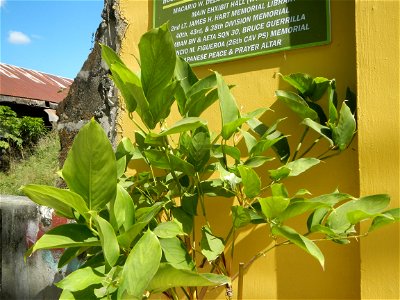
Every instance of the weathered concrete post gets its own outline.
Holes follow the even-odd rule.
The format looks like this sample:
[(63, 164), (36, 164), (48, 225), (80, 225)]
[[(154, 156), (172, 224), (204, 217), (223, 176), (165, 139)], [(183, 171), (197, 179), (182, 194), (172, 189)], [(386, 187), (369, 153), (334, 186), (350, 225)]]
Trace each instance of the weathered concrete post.
[(118, 52), (122, 38), (125, 32), (126, 24), (119, 14), (118, 9), (118, 0), (104, 0), (105, 2), (102, 14), (103, 21), (99, 26), (95, 35), (95, 43), (92, 50), (79, 73), (71, 86), (68, 94), (64, 101), (58, 106), (57, 113), (60, 117), (58, 125), (61, 145), (60, 161), (61, 165), (65, 160), (68, 151), (75, 136), (81, 127), (85, 124), (93, 117), (99, 122), (105, 130), (111, 142), (114, 143), (116, 135), (116, 117), (118, 109), (118, 100), (116, 90), (111, 80), (108, 76), (109, 71), (106, 65), (101, 61), (101, 50), (98, 43), (102, 43), (112, 48)]
[[(57, 265), (57, 261), (61, 251), (56, 251), (44, 250), (35, 253), (24, 263), (24, 254), (35, 241), (46, 231), (53, 227), (59, 225), (59, 217), (54, 218), (51, 210), (47, 208), (38, 206), (26, 197), (0, 195), (1, 225), (1, 285), (0, 298), (9, 300), (14, 299), (18, 300), (31, 299), (57, 299), (62, 291), (53, 285), (64, 277), (68, 268), (67, 266), (58, 271)], [(62, 222), (66, 222), (65, 218)]]

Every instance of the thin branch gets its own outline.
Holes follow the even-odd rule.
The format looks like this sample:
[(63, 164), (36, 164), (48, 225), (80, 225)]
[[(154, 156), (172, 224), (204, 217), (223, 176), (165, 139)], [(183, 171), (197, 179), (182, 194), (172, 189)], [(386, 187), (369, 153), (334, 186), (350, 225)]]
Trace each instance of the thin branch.
[(306, 127), (301, 137), (295, 152), (292, 159), (290, 160), (293, 161), (296, 159), (296, 158), (299, 151), (306, 136), (309, 131), (309, 127)]
[(315, 139), (313, 143), (300, 155), (300, 158), (304, 157), (308, 152), (312, 150), (315, 145), (319, 142), (322, 136), (321, 134), (317, 139)]

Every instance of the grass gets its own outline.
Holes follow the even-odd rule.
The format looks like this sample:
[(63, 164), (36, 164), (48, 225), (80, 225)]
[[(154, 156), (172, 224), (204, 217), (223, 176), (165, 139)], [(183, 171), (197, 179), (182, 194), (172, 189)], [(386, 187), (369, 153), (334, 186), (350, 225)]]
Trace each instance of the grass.
[(40, 140), (37, 145), (33, 150), (25, 150), (24, 155), (25, 159), (10, 159), (10, 169), (6, 172), (0, 172), (0, 194), (7, 195), (22, 195), (22, 192), (18, 190), (21, 186), (29, 184), (39, 184), (55, 186), (58, 178), (60, 178), (55, 174), (59, 168), (58, 163), (58, 155), (60, 148), (58, 135), (56, 131), (52, 131)]

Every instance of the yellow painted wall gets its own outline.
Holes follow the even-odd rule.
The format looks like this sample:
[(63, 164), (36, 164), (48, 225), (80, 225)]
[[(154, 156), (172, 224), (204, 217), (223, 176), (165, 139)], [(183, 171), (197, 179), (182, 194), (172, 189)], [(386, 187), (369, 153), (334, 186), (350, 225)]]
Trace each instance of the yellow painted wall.
[[(267, 122), (270, 117), (275, 118), (288, 115), (292, 121), (282, 127), (283, 132), (296, 129), (297, 133), (290, 138), (292, 145), (296, 144), (302, 131), (298, 128), (298, 119), (287, 109), (275, 103), (274, 90), (286, 87), (274, 76), (277, 71), (286, 74), (297, 72), (305, 72), (315, 76), (322, 76), (336, 79), (338, 84), (339, 99), (343, 99), (346, 86), (361, 90), (360, 115), (366, 114), (373, 117), (368, 108), (362, 107), (364, 103), (378, 105), (379, 86), (375, 88), (376, 96), (371, 99), (367, 89), (373, 81), (372, 69), (368, 71), (369, 82), (356, 69), (357, 63), (362, 68), (368, 68), (370, 58), (356, 58), (356, 31), (357, 33), (358, 49), (370, 47), (373, 41), (368, 39), (362, 47), (359, 40), (361, 31), (366, 35), (368, 27), (357, 21), (357, 28), (354, 20), (363, 18), (363, 8), (354, 6), (362, 0), (331, 0), (332, 29), (332, 43), (328, 45), (294, 50), (194, 68), (199, 77), (209, 75), (209, 69), (216, 70), (223, 75), (227, 83), (236, 85), (233, 92), (244, 113), (261, 106), (272, 106), (276, 113), (268, 113), (262, 118)], [(282, 247), (255, 262), (245, 276), (244, 299), (359, 299), (362, 294), (364, 299), (373, 299), (372, 294), (365, 292), (375, 279), (369, 272), (386, 268), (387, 260), (381, 266), (370, 262), (382, 251), (389, 252), (385, 245), (380, 251), (380, 245), (372, 245), (380, 236), (376, 234), (361, 244), (362, 273), (360, 267), (360, 245), (355, 242), (348, 246), (341, 246), (329, 243), (320, 245), (326, 257), (326, 270), (323, 272), (316, 261), (292, 246)], [(358, 155), (356, 140), (345, 155), (334, 158), (310, 172), (301, 182), (294, 180), (288, 184), (289, 192), (294, 193), (298, 187), (306, 188), (316, 195), (337, 189), (357, 196), (360, 190), (359, 178), (361, 178), (361, 193), (386, 192), (378, 182), (371, 191), (365, 187), (378, 176), (382, 177), (383, 170), (377, 171), (368, 169), (375, 161), (371, 158), (370, 163), (365, 164), (369, 140), (367, 122), (360, 119), (360, 150)], [(134, 56), (138, 57), (137, 45), (142, 34), (152, 27), (152, 2), (148, 0), (120, 0), (120, 10), (129, 25), (121, 49), (122, 59), (133, 69), (139, 69)], [(267, 247), (270, 242), (267, 229), (260, 225), (248, 236), (249, 231), (243, 232), (239, 235), (233, 273), (237, 271), (238, 262), (249, 260), (255, 253)], [(217, 207), (208, 214), (212, 224), (219, 224), (217, 233), (224, 237), (229, 229), (230, 215), (221, 215), (222, 210), (229, 211), (230, 202), (219, 201)], [(134, 126), (123, 112), (119, 117), (120, 135), (132, 137)], [(398, 196), (399, 177), (391, 175), (391, 185), (386, 191)], [(206, 116), (210, 124), (219, 122), (219, 117), (211, 107)], [(392, 266), (390, 271), (381, 274), (392, 278), (392, 283), (399, 279), (394, 270), (397, 266)], [(224, 290), (219, 290), (208, 294), (209, 298), (218, 297), (224, 299)], [(389, 64), (395, 55), (395, 48), (387, 58)], [(392, 117), (399, 109), (397, 102), (397, 110), (387, 107)], [(294, 225), (304, 224), (305, 219), (294, 220)], [(387, 96), (394, 85), (393, 81), (385, 91)], [(386, 75), (381, 71), (379, 80), (383, 82)], [(397, 232), (387, 231), (386, 239)], [(386, 96), (385, 101), (394, 101), (393, 97)], [(381, 122), (383, 118), (376, 118), (375, 122)], [(397, 155), (399, 138), (397, 134)], [(360, 159), (360, 174), (359, 172), (358, 159)], [(381, 289), (387, 288), (382, 282)], [(400, 96), (397, 89), (397, 101)], [(397, 130), (399, 117), (397, 112)], [(378, 135), (379, 129), (373, 131)], [(216, 203), (214, 198), (212, 205)]]
[[(386, 1), (356, 0), (356, 7), (357, 65), (359, 132), (358, 136), (359, 142), (360, 194), (383, 193), (391, 194), (393, 206), (400, 207), (400, 152), (399, 148), (400, 136), (400, 120), (399, 116), (400, 90), (400, 1)], [(361, 241), (361, 293), (362, 299), (400, 299), (400, 275), (399, 246), (400, 228), (398, 224), (373, 233), (368, 238)]]

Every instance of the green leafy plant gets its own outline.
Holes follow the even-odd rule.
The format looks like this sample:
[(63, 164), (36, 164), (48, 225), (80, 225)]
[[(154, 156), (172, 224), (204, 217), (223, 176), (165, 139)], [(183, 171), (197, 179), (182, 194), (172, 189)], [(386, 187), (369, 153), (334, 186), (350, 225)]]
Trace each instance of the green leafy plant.
[(11, 152), (14, 151), (21, 151), (24, 146), (37, 143), (38, 139), (46, 134), (47, 130), (44, 124), (43, 119), (26, 116), (20, 118), (10, 107), (6, 106), (0, 106), (0, 150)]
[[(264, 125), (259, 119), (269, 108), (261, 108), (246, 114), (241, 113), (228, 85), (219, 73), (213, 72), (205, 78), (199, 79), (188, 64), (176, 55), (167, 24), (143, 34), (139, 44), (141, 70), (139, 74), (129, 69), (109, 46), (102, 45), (102, 55), (110, 69), (111, 76), (124, 98), (127, 110), (137, 128), (133, 141), (124, 137), (114, 151), (101, 127), (93, 120), (83, 127), (77, 136), (61, 172), (69, 189), (61, 189), (37, 185), (26, 185), (23, 190), (34, 202), (54, 208), (57, 213), (75, 221), (53, 229), (47, 233), (27, 252), (26, 257), (39, 249), (66, 248), (59, 262), (60, 268), (78, 255), (83, 261), (81, 267), (55, 285), (63, 289), (60, 299), (143, 299), (154, 293), (161, 293), (170, 298), (202, 299), (209, 286), (226, 286), (228, 298), (232, 296), (231, 283), (239, 274), (231, 274), (229, 264), (233, 263), (236, 232), (242, 228), (262, 224), (268, 226), (275, 242), (273, 246), (255, 255), (242, 269), (248, 268), (253, 262), (277, 246), (293, 244), (308, 253), (324, 267), (324, 257), (315, 240), (328, 240), (344, 244), (369, 232), (359, 232), (356, 225), (363, 221), (372, 220), (370, 231), (399, 220), (399, 209), (386, 210), (390, 200), (387, 195), (374, 195), (357, 198), (338, 191), (313, 198), (305, 188), (290, 196), (283, 182), (290, 177), (300, 176), (323, 161), (344, 151), (350, 144), (356, 131), (353, 96), (349, 91), (347, 102), (337, 102), (335, 81), (300, 73), (282, 76), (296, 91), (276, 91), (277, 99), (286, 105), (301, 118), (305, 131), (295, 151), (291, 153), (287, 135), (277, 130), (282, 119)], [(232, 216), (231, 230), (223, 237), (217, 236), (208, 218), (205, 200), (209, 197), (223, 197), (233, 199), (235, 204), (226, 213)], [(202, 114), (214, 103), (218, 104), (221, 116), (221, 127), (215, 132), (211, 132)], [(307, 215), (307, 232), (302, 233), (288, 225), (291, 219), (301, 215)], [(328, 148), (315, 157), (307, 155), (323, 139), (327, 140)], [(318, 139), (309, 145), (303, 145), (305, 135), (311, 130), (317, 132)], [(169, 126), (167, 120), (175, 104), (181, 118)], [(199, 272), (207, 261), (211, 266), (208, 273)], [(134, 175), (128, 175), (128, 166), (135, 169)], [(320, 102), (327, 99), (327, 113)], [(269, 174), (269, 180), (265, 180), (259, 173)], [(244, 142), (245, 147), (238, 147), (239, 142)], [(280, 165), (271, 163), (274, 158)]]

